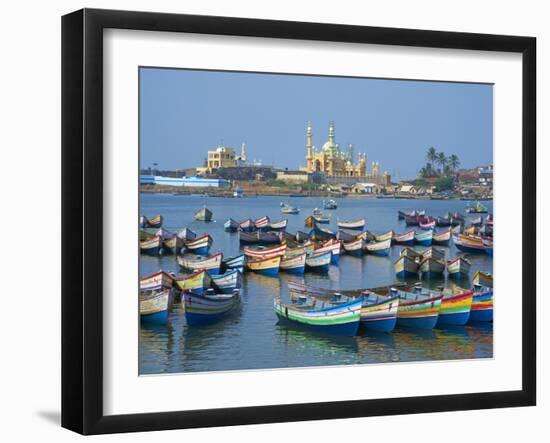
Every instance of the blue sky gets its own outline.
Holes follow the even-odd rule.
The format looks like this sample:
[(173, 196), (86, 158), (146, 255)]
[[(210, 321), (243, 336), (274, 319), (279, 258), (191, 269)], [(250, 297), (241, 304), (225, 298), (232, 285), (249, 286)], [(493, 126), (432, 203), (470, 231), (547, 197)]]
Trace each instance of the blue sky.
[(202, 165), (207, 150), (223, 144), (240, 150), (241, 143), (246, 142), (248, 159), (257, 159), (277, 167), (295, 169), (304, 164), (307, 122), (312, 121), (314, 146), (320, 147), (328, 139), (328, 121), (335, 121), (336, 141), (342, 148), (353, 142), (356, 152), (366, 152), (369, 170), (372, 161), (379, 161), (381, 171), (389, 171), (395, 179), (412, 178), (423, 165), (426, 151), (432, 145), (439, 151), (459, 156), (463, 168), (492, 163), (493, 91), (492, 85), (415, 81), (219, 72), (148, 68), (140, 70), (140, 168), (147, 168), (156, 162), (160, 169), (180, 169)]

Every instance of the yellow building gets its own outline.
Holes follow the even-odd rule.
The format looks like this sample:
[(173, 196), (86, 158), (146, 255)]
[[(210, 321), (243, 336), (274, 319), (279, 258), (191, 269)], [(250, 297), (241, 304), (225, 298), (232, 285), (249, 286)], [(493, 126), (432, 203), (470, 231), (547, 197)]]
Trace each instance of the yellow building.
[[(312, 128), (310, 123), (308, 123), (307, 133), (306, 154), (307, 166), (302, 169), (308, 172), (324, 172), (328, 177), (338, 176), (353, 177), (362, 176), (366, 176), (366, 171), (367, 157), (366, 153), (359, 153), (357, 163), (354, 164), (353, 145), (349, 145), (348, 152), (341, 151), (335, 140), (334, 122), (330, 122), (328, 140), (319, 151), (313, 146), (312, 139)], [(378, 170), (378, 164), (376, 169)]]
[(216, 149), (207, 151), (207, 157), (206, 166), (202, 168), (197, 168), (197, 170), (202, 169), (211, 172), (223, 167), (234, 167), (242, 165), (246, 160), (246, 147), (243, 142), (241, 149), (241, 155), (238, 157), (234, 149), (226, 146), (218, 146)]

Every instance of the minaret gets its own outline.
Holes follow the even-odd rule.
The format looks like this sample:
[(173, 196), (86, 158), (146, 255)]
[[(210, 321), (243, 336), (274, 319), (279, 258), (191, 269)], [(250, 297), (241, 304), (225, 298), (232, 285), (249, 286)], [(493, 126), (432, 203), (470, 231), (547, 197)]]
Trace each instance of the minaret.
[(306, 157), (307, 161), (308, 159), (308, 167), (310, 166), (309, 163), (312, 158), (313, 158), (312, 153), (313, 146), (312, 141), (312, 131), (311, 122), (308, 122), (307, 131), (306, 155)]
[(335, 136), (334, 131), (334, 123), (335, 122), (331, 121), (329, 123), (329, 143), (330, 141), (331, 145), (334, 145)]
[(354, 153), (354, 149), (353, 144), (350, 143), (348, 147), (348, 159), (353, 165)]
[(244, 162), (246, 162), (246, 147), (245, 143), (242, 143), (241, 152), (241, 160)]

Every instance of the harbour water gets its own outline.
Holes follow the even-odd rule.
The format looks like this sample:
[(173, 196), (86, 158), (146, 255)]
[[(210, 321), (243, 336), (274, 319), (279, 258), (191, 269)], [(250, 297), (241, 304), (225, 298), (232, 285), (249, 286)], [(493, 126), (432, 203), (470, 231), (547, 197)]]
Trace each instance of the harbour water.
[[(328, 275), (307, 274), (302, 278), (281, 273), (277, 279), (246, 272), (243, 281), (240, 306), (222, 321), (205, 327), (187, 327), (182, 307), (176, 303), (167, 324), (160, 326), (141, 325), (139, 344), (139, 374), (197, 372), (337, 365), (484, 358), (491, 358), (493, 354), (493, 323), (435, 329), (431, 331), (396, 329), (391, 333), (376, 334), (361, 329), (357, 337), (335, 338), (318, 336), (309, 332), (278, 325), (273, 308), (274, 297), (288, 298), (286, 283), (290, 278), (315, 286), (339, 289), (367, 288), (392, 284), (396, 281), (393, 264), (402, 247), (394, 246), (389, 257), (365, 256), (361, 258), (343, 255), (338, 266), (331, 265)], [(308, 231), (302, 223), (315, 207), (322, 208), (322, 198), (254, 197), (240, 199), (143, 193), (140, 197), (140, 213), (149, 217), (160, 214), (164, 217), (163, 227), (171, 231), (187, 227), (199, 234), (208, 233), (215, 239), (210, 253), (221, 251), (226, 257), (240, 254), (239, 234), (224, 232), (223, 223), (230, 217), (238, 221), (268, 215), (272, 220), (289, 219), (287, 232)], [(332, 216), (331, 224), (322, 226), (337, 231), (336, 220), (367, 219), (366, 229), (376, 233), (383, 233), (392, 229), (399, 233), (409, 230), (397, 217), (397, 210), (425, 209), (428, 214), (435, 216), (457, 211), (464, 213), (468, 202), (456, 200), (407, 200), (364, 198), (340, 198), (337, 211), (324, 211)], [(141, 255), (139, 275), (144, 276), (161, 269), (182, 275), (173, 255), (159, 258)], [(492, 256), (465, 254), (472, 263), (471, 276), (478, 270), (492, 272)], [(193, 215), (203, 204), (213, 211), (213, 221), (208, 223), (195, 221)], [(284, 215), (279, 211), (281, 201), (300, 207), (300, 215)], [(454, 283), (442, 280), (424, 281), (424, 286), (433, 288)], [(452, 244), (445, 249), (448, 259), (456, 256), (459, 251)], [(491, 212), (493, 202), (484, 202)]]

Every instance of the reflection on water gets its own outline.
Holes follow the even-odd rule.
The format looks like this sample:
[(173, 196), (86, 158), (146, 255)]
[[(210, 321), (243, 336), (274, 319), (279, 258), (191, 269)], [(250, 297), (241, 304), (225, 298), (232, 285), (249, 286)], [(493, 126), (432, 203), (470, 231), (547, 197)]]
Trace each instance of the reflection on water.
[[(277, 297), (288, 298), (287, 281), (291, 279), (326, 288), (347, 289), (388, 285), (395, 281), (393, 263), (399, 255), (401, 247), (393, 247), (389, 257), (367, 256), (361, 257), (341, 256), (339, 266), (331, 266), (328, 275), (307, 273), (302, 277), (283, 274), (276, 278), (249, 273), (244, 277), (240, 306), (219, 323), (202, 327), (189, 328), (186, 324), (181, 304), (176, 302), (167, 324), (160, 326), (140, 325), (140, 373), (144, 374), (297, 367), (457, 359), (490, 358), (493, 353), (493, 325), (481, 323), (462, 327), (437, 328), (432, 331), (397, 329), (389, 334), (360, 330), (357, 337), (344, 338), (324, 337), (301, 330), (278, 325), (273, 308), (273, 300)], [(207, 232), (214, 237), (213, 252), (220, 250), (226, 256), (237, 255), (239, 251), (238, 235), (224, 233), (223, 222), (230, 217), (237, 219), (267, 215), (276, 220), (282, 219), (279, 204), (282, 199), (278, 197), (263, 197), (239, 200), (233, 199), (192, 197), (152, 194), (141, 194), (142, 214), (150, 216), (163, 214), (167, 230), (175, 230), (187, 226), (199, 234)], [(397, 218), (397, 210), (425, 209), (435, 215), (464, 210), (467, 202), (453, 201), (414, 201), (347, 198), (339, 200), (339, 209), (331, 212), (334, 221), (328, 228), (336, 231), (336, 216), (342, 219), (367, 218), (367, 228), (375, 232), (387, 232), (390, 228), (400, 233), (409, 230)], [(140, 256), (140, 276), (161, 269), (180, 273), (173, 255), (160, 258)], [(313, 208), (321, 205), (321, 198), (287, 199), (302, 209), (301, 215), (288, 215), (290, 232), (303, 229), (303, 221)], [(481, 255), (467, 255), (472, 264), (472, 276), (477, 270), (492, 271), (492, 257)], [(193, 212), (205, 203), (214, 213), (215, 221), (207, 224), (194, 221)], [(443, 279), (430, 279), (422, 283), (431, 289), (440, 286), (470, 286), (468, 281), (447, 281)], [(458, 251), (453, 246), (444, 248), (449, 258), (455, 256)], [(415, 283), (417, 279), (409, 279), (408, 283)], [(246, 215), (242, 209), (246, 204)]]

